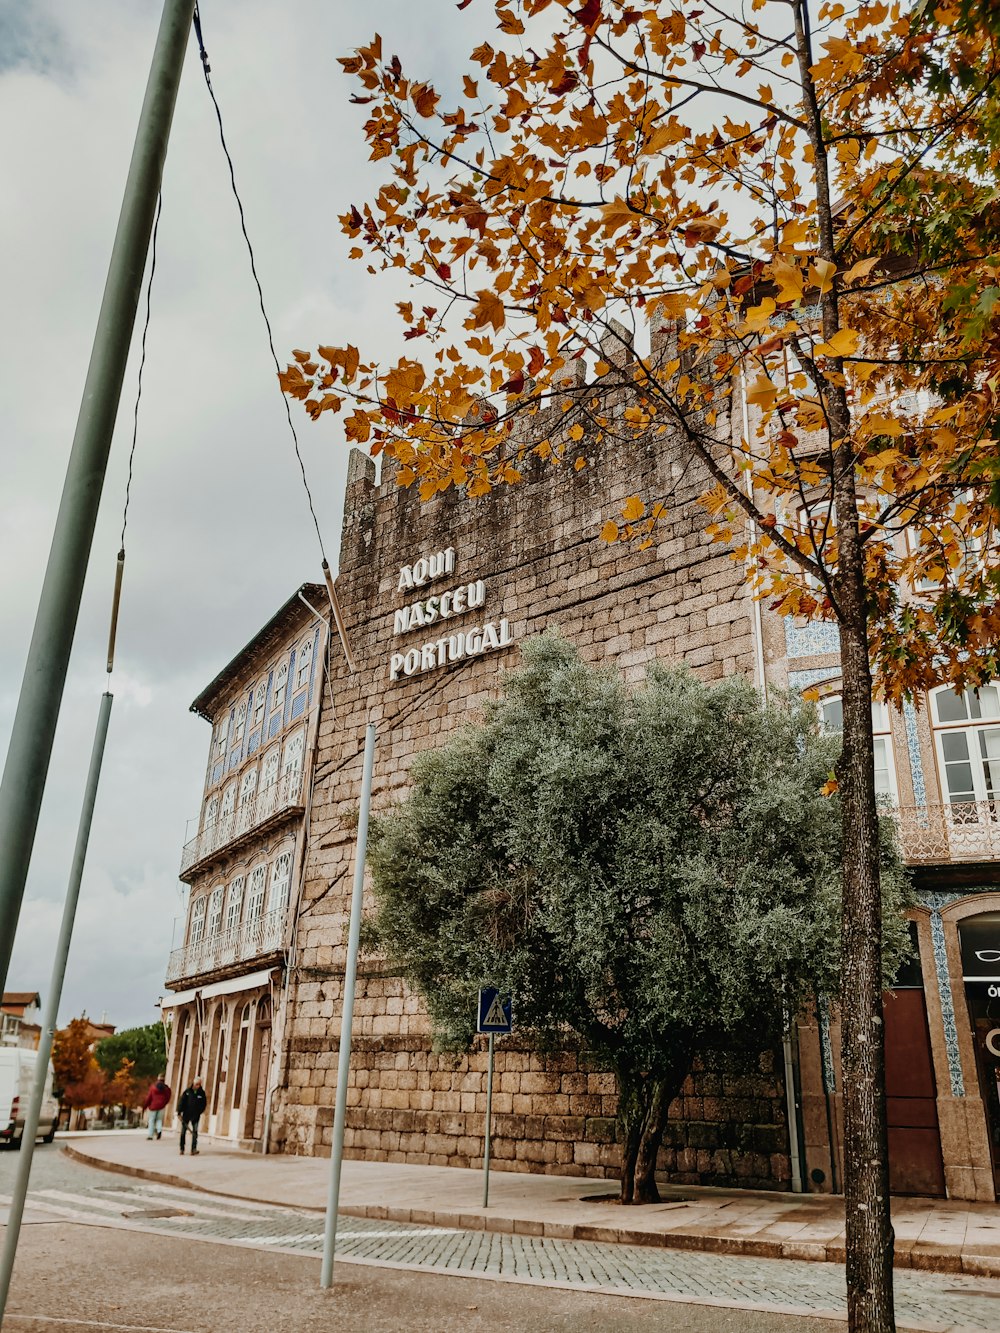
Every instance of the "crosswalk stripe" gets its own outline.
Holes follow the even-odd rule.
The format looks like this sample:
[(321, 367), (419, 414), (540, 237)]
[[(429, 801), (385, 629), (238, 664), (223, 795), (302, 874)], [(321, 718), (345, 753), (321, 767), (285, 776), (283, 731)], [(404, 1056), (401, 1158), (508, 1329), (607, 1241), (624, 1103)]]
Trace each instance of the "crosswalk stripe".
[[(214, 1207), (188, 1195), (174, 1196), (155, 1191), (144, 1191), (139, 1194), (102, 1186), (101, 1195), (109, 1199), (109, 1206), (115, 1206), (119, 1212), (122, 1204), (137, 1212), (143, 1208), (163, 1206), (176, 1207), (197, 1216), (220, 1218), (236, 1221), (258, 1222), (265, 1220), (260, 1214), (244, 1211), (239, 1203), (230, 1208)], [(111, 1197), (119, 1199), (121, 1204), (110, 1204)], [(183, 1218), (161, 1220), (183, 1222)]]

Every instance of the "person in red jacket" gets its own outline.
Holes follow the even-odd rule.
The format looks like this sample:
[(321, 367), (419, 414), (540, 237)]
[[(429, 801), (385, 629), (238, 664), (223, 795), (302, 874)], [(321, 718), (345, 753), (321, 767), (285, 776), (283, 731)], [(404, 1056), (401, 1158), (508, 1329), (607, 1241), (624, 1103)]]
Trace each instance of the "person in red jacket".
[(172, 1095), (170, 1087), (164, 1082), (164, 1075), (160, 1074), (155, 1083), (150, 1086), (143, 1104), (143, 1109), (149, 1111), (148, 1128), (148, 1140), (161, 1139), (163, 1117), (164, 1111), (170, 1100)]

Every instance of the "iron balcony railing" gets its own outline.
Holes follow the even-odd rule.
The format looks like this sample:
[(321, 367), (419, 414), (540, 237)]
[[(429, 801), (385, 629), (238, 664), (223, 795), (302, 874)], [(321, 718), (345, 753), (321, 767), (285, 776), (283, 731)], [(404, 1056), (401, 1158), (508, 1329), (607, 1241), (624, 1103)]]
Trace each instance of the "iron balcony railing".
[(909, 864), (946, 864), (951, 863), (1000, 861), (1000, 799), (992, 801), (900, 806), (891, 810), (897, 822), (903, 859)]
[(301, 772), (293, 770), (282, 775), (276, 782), (258, 790), (226, 813), (220, 812), (212, 823), (205, 825), (200, 832), (185, 845), (182, 851), (180, 870), (181, 878), (192, 867), (271, 820), (291, 811), (302, 809), (303, 780)]
[(283, 945), (288, 908), (282, 908), (243, 922), (237, 926), (219, 931), (196, 942), (174, 950), (170, 954), (166, 976), (167, 982), (176, 981), (209, 973), (280, 950)]

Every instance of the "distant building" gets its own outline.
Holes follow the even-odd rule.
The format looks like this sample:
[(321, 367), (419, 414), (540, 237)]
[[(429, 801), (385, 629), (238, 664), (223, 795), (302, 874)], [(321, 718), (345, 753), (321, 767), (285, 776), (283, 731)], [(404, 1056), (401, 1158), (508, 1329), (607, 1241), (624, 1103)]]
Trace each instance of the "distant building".
[(39, 993), (17, 992), (4, 992), (0, 1009), (0, 1044), (35, 1049), (39, 1046), (41, 1031), (39, 1023), (40, 1015), (40, 997)]
[[(636, 681), (654, 659), (685, 662), (709, 682), (737, 673), (768, 689), (818, 692), (823, 726), (840, 726), (837, 627), (782, 618), (750, 599), (740, 566), (706, 537), (699, 499), (708, 479), (666, 435), (620, 447), (610, 435), (600, 446), (581, 442), (589, 465), (579, 470), (525, 458), (523, 483), (472, 503), (451, 492), (421, 504), (415, 489), (398, 489), (388, 460), (377, 484), (373, 462), (355, 450), (350, 459), (338, 582), (358, 671), (349, 676), (336, 640), (326, 663), (321, 628), (302, 597), (326, 615), (325, 591), (306, 586), (290, 600), (194, 703), (214, 729), (199, 833), (185, 849), (181, 876), (192, 886), (185, 937), (168, 964), (175, 1022), (171, 1068), (176, 1086), (197, 1070), (209, 1088), (209, 1132), (305, 1155), (329, 1152), (364, 726), (371, 714), (380, 719), (372, 801), (377, 812), (405, 794), (412, 760), (476, 717), (526, 636), (556, 625), (588, 661), (611, 664)], [(959, 695), (946, 688), (900, 710), (873, 703), (877, 789), (897, 820), (903, 853), (914, 874), (917, 904), (911, 915), (918, 960), (899, 977), (886, 1007), (890, 1158), (895, 1191), (993, 1200), (1000, 1176), (1000, 684)], [(705, 1050), (672, 1111), (658, 1167), (676, 1182), (789, 1189), (795, 1175), (809, 1191), (840, 1188), (841, 1093), (835, 1009), (821, 1001), (797, 1028), (789, 1096), (780, 1047), (741, 1068)], [(346, 1147), (349, 1156), (469, 1167), (482, 1153), (486, 1062), (479, 1046), (461, 1060), (436, 1054), (422, 1004), (381, 960), (368, 958), (359, 974)], [(514, 1035), (498, 1049), (493, 1156), (498, 1168), (605, 1176), (617, 1172), (614, 1080), (575, 1050), (547, 1056)], [(640, 552), (599, 544), (594, 533), (633, 494), (672, 497), (650, 547)], [(744, 422), (721, 414), (718, 428), (745, 431)], [(581, 361), (568, 364), (566, 375), (585, 376)]]
[(191, 705), (213, 728), (197, 832), (182, 851), (181, 877), (189, 886), (188, 908), (182, 941), (169, 958), (164, 1012), (172, 1014), (172, 1045), (167, 1079), (178, 1093), (196, 1074), (203, 1079), (209, 1097), (203, 1131), (249, 1145), (262, 1143), (279, 1067), (281, 1006), (276, 1013), (273, 992), (282, 993), (285, 964), (292, 946), (303, 866), (326, 645), (326, 625), (311, 608), (325, 605), (326, 589), (304, 583)]

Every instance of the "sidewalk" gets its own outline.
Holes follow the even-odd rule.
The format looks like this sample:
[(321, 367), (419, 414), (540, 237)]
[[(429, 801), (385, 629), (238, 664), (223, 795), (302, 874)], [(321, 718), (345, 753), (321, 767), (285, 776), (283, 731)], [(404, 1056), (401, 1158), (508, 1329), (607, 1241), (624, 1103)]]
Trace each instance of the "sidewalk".
[[(480, 1171), (347, 1160), (343, 1164), (339, 1211), (347, 1215), (466, 1229), (688, 1249), (771, 1258), (843, 1262), (843, 1202), (837, 1197), (662, 1186), (661, 1204), (624, 1208), (605, 1198), (615, 1187), (613, 1180), (491, 1171), (489, 1209), (481, 1208), (483, 1181)], [(178, 1154), (175, 1134), (151, 1143), (141, 1131), (56, 1136), (66, 1153), (83, 1163), (155, 1181), (289, 1207), (324, 1210), (329, 1174), (329, 1158), (254, 1155), (202, 1136), (199, 1161)], [(1000, 1205), (957, 1201), (900, 1198), (893, 1201), (897, 1267), (1000, 1277)]]

